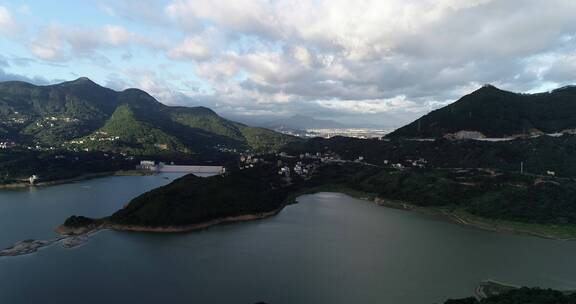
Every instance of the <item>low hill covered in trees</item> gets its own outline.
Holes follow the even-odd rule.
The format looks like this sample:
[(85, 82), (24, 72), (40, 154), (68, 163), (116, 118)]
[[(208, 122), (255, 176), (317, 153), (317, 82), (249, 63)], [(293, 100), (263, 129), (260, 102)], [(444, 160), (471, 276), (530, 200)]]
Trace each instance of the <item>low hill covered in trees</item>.
[(121, 225), (130, 225), (150, 227), (167, 227), (192, 225), (218, 219), (279, 211), (286, 203), (292, 188), (282, 180), (275, 170), (266, 165), (252, 169), (240, 170), (224, 176), (214, 176), (206, 178), (198, 177), (191, 174), (178, 179), (168, 185), (153, 190), (136, 197), (124, 208), (113, 214), (109, 219), (111, 223)]

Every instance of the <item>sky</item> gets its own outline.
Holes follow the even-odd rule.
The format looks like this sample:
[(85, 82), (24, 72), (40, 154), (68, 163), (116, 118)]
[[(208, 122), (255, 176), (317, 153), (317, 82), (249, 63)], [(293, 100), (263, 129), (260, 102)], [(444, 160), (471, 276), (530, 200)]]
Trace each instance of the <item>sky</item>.
[(347, 123), (379, 125), (385, 127), (399, 126), (453, 101), (485, 84), (491, 84), (506, 90), (527, 93), (545, 91), (576, 83), (576, 0), (308, 0), (106, 0), (12, 1), (0, 0), (0, 81), (21, 80), (43, 85), (87, 77), (100, 84), (118, 90), (135, 87), (145, 90), (167, 105), (208, 106), (224, 116), (245, 121), (273, 119), (298, 114)]

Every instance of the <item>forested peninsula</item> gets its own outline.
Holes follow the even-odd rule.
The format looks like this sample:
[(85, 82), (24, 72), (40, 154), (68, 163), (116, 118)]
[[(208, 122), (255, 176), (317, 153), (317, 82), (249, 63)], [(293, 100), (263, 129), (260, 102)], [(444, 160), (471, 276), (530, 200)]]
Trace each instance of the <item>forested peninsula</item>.
[(178, 179), (171, 183), (138, 196), (109, 217), (93, 220), (78, 216), (71, 216), (58, 230), (63, 233), (83, 232), (87, 227), (126, 230), (168, 232), (192, 230), (230, 221), (257, 219), (275, 214), (301, 194), (323, 191), (342, 192), (373, 201), (384, 206), (413, 210), (441, 216), (456, 222), (491, 230), (527, 233), (543, 237), (566, 239), (576, 236), (576, 182), (569, 179), (484, 169), (440, 169), (410, 168), (396, 169), (349, 161), (313, 162), (303, 165), (311, 171), (305, 175), (293, 174), (289, 177), (282, 173), (282, 167), (277, 163), (290, 160), (271, 158), (252, 168), (230, 170), (226, 174), (204, 178), (188, 175)]

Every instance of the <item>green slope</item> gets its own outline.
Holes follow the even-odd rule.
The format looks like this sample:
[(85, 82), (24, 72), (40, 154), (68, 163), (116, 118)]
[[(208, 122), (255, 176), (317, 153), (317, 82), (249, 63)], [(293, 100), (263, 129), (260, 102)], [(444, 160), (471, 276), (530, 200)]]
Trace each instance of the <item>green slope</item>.
[(275, 167), (259, 167), (235, 172), (231, 175), (204, 178), (195, 176), (191, 174), (178, 179), (168, 185), (153, 190), (143, 194), (134, 199), (124, 208), (116, 212), (110, 219), (112, 223), (127, 225), (160, 226), (159, 227), (170, 225), (174, 226), (194, 224), (220, 218), (273, 211), (283, 206), (288, 197), (289, 189), (276, 172)]
[(390, 134), (389, 137), (438, 137), (464, 130), (481, 132), (488, 137), (502, 137), (518, 135), (528, 135), (535, 132), (554, 133), (576, 128), (576, 87), (567, 87), (545, 93), (531, 94), (520, 94), (504, 91), (492, 86), (485, 86), (480, 89), (443, 108), (434, 111)]
[(177, 152), (202, 152), (225, 148), (242, 150), (247, 149), (256, 149), (261, 150), (278, 148), (282, 143), (296, 141), (296, 138), (257, 128), (253, 128), (224, 119), (208, 108), (202, 107), (171, 107), (164, 105), (142, 90), (130, 89), (118, 92), (102, 87), (86, 78), (80, 78), (76, 80), (48, 86), (37, 86), (22, 82), (0, 82), (0, 134), (2, 138), (28, 144), (39, 144), (58, 147), (70, 145), (70, 142), (86, 142), (86, 138), (103, 137), (102, 131), (111, 136), (119, 136), (122, 140), (91, 142), (81, 148), (148, 153), (152, 153), (157, 150)]
[[(112, 95), (113, 91), (102, 88), (93, 83), (81, 80), (83, 90), (79, 89), (78, 84), (71, 83), (49, 86), (36, 86), (21, 82), (8, 82), (0, 83), (0, 122), (1, 127), (9, 129), (13, 134), (18, 135), (22, 138), (29, 138), (42, 143), (58, 145), (69, 139), (88, 134), (100, 126), (111, 113), (111, 107), (107, 104)], [(96, 92), (92, 94), (87, 94), (91, 90)]]
[(558, 137), (542, 136), (535, 138), (525, 138), (508, 141), (489, 142), (472, 140), (454, 141), (442, 139), (434, 141), (419, 141), (396, 139), (388, 141), (375, 139), (367, 140), (342, 137), (333, 137), (329, 139), (317, 138), (304, 142), (287, 145), (282, 150), (292, 155), (297, 155), (305, 153), (323, 153), (331, 151), (348, 160), (354, 160), (362, 156), (365, 162), (380, 165), (401, 163), (409, 166), (412, 160), (422, 159), (426, 161), (426, 167), (445, 168), (492, 168), (510, 171), (519, 171), (521, 162), (524, 166), (524, 172), (528, 173), (545, 175), (548, 171), (554, 171), (556, 175), (566, 177), (576, 177), (576, 164), (573, 160), (576, 156), (576, 135), (565, 135)]
[(242, 141), (243, 136), (234, 123), (219, 116), (213, 111), (207, 108), (203, 107), (185, 108), (187, 107), (174, 107), (169, 110), (169, 114), (172, 120), (183, 125), (191, 128), (198, 129), (237, 140)]
[(183, 125), (196, 129), (204, 130), (232, 140), (229, 144), (234, 145), (234, 140), (239, 148), (251, 148), (256, 150), (277, 149), (287, 143), (295, 141), (298, 139), (283, 134), (266, 129), (247, 126), (246, 125), (230, 121), (219, 116), (211, 110), (205, 107), (187, 108), (178, 107), (170, 109), (170, 114), (173, 120)]
[(278, 149), (289, 143), (301, 141), (296, 138), (266, 129), (262, 128), (249, 127), (245, 125), (240, 124), (236, 124), (247, 144), (253, 149), (261, 151), (269, 149), (277, 150)]
[(189, 152), (189, 149), (177, 138), (168, 134), (160, 129), (151, 124), (137, 119), (131, 106), (125, 104), (118, 107), (103, 127), (93, 134), (83, 139), (94, 149), (98, 150), (127, 151), (137, 153), (152, 154), (166, 151)]

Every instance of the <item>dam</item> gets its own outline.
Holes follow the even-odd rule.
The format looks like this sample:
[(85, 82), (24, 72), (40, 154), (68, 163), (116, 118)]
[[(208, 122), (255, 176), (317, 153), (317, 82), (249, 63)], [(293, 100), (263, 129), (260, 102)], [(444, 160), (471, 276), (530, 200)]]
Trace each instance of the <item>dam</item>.
[(217, 174), (221, 174), (225, 172), (225, 168), (222, 166), (208, 166), (186, 165), (159, 165), (157, 171), (163, 173), (200, 173)]
[(225, 173), (225, 166), (217, 166), (195, 165), (178, 165), (172, 164), (168, 165), (160, 161), (157, 165), (154, 161), (141, 161), (139, 165), (136, 168), (139, 170), (151, 171), (161, 173), (190, 173), (213, 174), (221, 174)]

